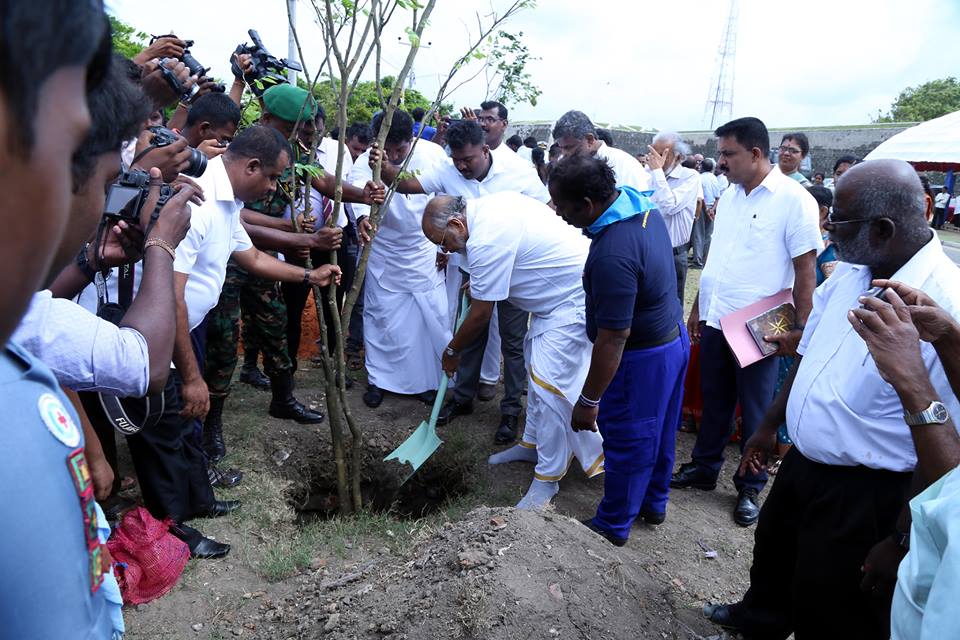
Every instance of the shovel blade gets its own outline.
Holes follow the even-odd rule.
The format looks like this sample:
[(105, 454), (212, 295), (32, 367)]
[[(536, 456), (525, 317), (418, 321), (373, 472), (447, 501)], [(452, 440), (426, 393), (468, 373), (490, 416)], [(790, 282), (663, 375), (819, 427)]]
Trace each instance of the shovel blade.
[(411, 464), (413, 470), (410, 475), (405, 478), (404, 482), (411, 477), (436, 450), (442, 443), (436, 433), (435, 427), (424, 421), (418, 427), (405, 441), (383, 460), (387, 461), (394, 459), (401, 463)]

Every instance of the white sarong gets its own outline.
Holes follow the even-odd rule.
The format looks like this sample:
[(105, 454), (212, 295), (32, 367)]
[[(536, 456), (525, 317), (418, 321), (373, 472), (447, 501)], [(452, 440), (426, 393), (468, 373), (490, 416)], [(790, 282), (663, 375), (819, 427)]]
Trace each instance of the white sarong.
[(527, 336), (524, 349), (530, 380), (528, 387), (527, 411), (524, 434), (520, 445), (536, 449), (538, 457), (534, 477), (543, 481), (557, 481), (565, 475), (572, 458), (576, 457), (586, 475), (592, 477), (603, 472), (602, 438), (598, 432), (584, 431), (574, 432), (570, 426), (573, 407), (580, 394), (590, 366), (592, 346), (586, 335), (582, 317), (573, 323), (552, 326), (557, 320), (534, 318)]
[(442, 352), (453, 336), (448, 321), (447, 292), (442, 280), (431, 291), (406, 293), (393, 292), (383, 288), (374, 274), (368, 271), (366, 278), (363, 316), (366, 366), (369, 382), (385, 390), (400, 394), (417, 394), (437, 389), (440, 381)]

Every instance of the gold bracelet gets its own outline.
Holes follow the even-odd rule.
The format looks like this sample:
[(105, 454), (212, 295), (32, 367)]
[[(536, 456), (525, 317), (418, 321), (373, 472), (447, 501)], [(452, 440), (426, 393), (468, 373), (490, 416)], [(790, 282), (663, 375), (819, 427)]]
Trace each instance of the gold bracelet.
[(144, 242), (144, 251), (151, 246), (157, 246), (165, 250), (173, 261), (176, 257), (176, 255), (174, 247), (164, 240), (157, 237), (153, 237)]

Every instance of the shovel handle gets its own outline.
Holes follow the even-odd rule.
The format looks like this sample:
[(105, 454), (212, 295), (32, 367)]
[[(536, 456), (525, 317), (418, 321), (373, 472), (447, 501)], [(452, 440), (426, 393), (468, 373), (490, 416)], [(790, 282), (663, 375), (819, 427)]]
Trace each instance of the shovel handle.
[[(445, 372), (441, 372), (441, 379), (437, 393), (431, 413), (429, 425), (435, 426), (443, 401), (448, 385), (449, 378)], [(469, 311), (469, 303), (466, 295), (462, 295), (461, 303), (457, 319), (455, 325), (455, 332), (460, 329)]]

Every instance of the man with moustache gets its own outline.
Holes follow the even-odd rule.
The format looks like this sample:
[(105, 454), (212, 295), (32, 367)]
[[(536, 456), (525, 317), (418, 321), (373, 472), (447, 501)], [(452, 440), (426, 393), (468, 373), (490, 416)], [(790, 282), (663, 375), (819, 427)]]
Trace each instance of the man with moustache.
[[(777, 355), (793, 355), (810, 311), (815, 281), (815, 255), (823, 249), (817, 203), (804, 188), (771, 165), (768, 158), (769, 134), (760, 119), (747, 117), (728, 122), (716, 130), (720, 167), (734, 185), (719, 198), (711, 251), (703, 271), (699, 293), (687, 322), (691, 343), (701, 342), (700, 355), (703, 415), (691, 462), (681, 465), (670, 485), (676, 488), (714, 489), (724, 461), (724, 449), (729, 437), (729, 427), (738, 401), (741, 408), (744, 439), (751, 437), (773, 398), (778, 367), (778, 358), (769, 357), (743, 368), (739, 367), (719, 326), (720, 318), (792, 286), (797, 323), (789, 333), (767, 339), (778, 344)], [(742, 527), (754, 524), (759, 514), (758, 495), (767, 481), (766, 472), (762, 469), (733, 478), (738, 494), (733, 520)]]
[[(817, 289), (794, 369), (757, 431), (746, 444), (740, 473), (762, 469), (776, 442), (777, 426), (785, 420), (793, 445), (780, 468), (757, 525), (750, 587), (740, 603), (704, 608), (710, 620), (750, 637), (785, 638), (792, 632), (797, 639), (831, 637), (888, 638), (890, 604), (898, 566), (909, 545), (909, 497), (925, 485), (921, 473), (914, 473), (918, 458), (910, 431), (946, 424), (960, 409), (934, 344), (919, 344), (927, 381), (916, 375), (915, 384), (895, 390), (880, 371), (861, 335), (877, 325), (864, 309), (889, 315), (894, 309), (871, 300), (873, 280), (894, 281), (921, 291), (954, 318), (960, 313), (960, 271), (945, 254), (937, 235), (927, 227), (928, 202), (914, 169), (901, 160), (876, 160), (852, 167), (837, 185), (834, 208), (825, 226), (842, 261), (830, 279)], [(900, 299), (881, 290), (894, 303)]]

